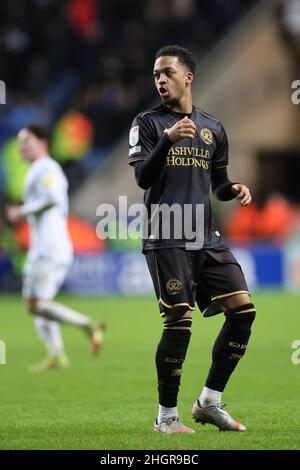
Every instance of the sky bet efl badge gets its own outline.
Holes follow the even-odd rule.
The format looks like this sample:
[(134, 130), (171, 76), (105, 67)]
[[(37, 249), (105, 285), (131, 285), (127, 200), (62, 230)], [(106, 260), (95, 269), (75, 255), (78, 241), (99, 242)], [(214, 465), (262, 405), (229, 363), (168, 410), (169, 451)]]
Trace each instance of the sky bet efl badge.
[(211, 130), (207, 128), (203, 128), (200, 130), (200, 134), (201, 138), (206, 144), (211, 145), (213, 141), (213, 136)]
[(134, 146), (138, 143), (139, 139), (139, 126), (135, 126), (131, 128), (129, 136), (129, 142), (130, 146)]

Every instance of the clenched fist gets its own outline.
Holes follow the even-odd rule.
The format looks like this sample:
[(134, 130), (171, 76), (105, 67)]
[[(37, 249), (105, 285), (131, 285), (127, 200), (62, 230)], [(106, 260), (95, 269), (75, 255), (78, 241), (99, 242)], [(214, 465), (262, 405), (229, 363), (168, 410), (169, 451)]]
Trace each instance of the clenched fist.
[(170, 128), (166, 131), (167, 134), (172, 143), (176, 143), (176, 142), (185, 138), (191, 138), (195, 137), (196, 127), (193, 121), (186, 116), (184, 118), (179, 121), (178, 121)]

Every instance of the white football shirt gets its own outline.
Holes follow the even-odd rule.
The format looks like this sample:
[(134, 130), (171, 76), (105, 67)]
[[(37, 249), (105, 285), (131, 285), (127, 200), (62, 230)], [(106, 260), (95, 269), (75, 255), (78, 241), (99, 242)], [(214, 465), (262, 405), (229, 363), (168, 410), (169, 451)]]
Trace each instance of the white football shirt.
[(25, 179), (25, 199), (24, 204), (21, 208), (21, 211), (28, 221), (30, 228), (30, 245), (28, 255), (28, 263), (32, 263), (37, 259), (43, 257), (59, 263), (70, 263), (72, 259), (73, 249), (69, 234), (67, 225), (68, 207), (68, 182), (61, 168), (58, 163), (48, 156), (35, 160), (30, 166)]

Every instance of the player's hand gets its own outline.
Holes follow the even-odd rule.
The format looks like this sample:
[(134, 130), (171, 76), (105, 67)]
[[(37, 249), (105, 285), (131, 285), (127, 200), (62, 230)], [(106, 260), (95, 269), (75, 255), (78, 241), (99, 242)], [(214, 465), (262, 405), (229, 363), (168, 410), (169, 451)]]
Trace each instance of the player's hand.
[(185, 138), (191, 138), (195, 137), (196, 127), (193, 121), (186, 116), (184, 118), (179, 121), (178, 121), (170, 128), (166, 131), (171, 142), (174, 143)]
[(6, 214), (9, 221), (9, 222), (14, 223), (16, 223), (20, 221), (23, 217), (23, 216), (20, 210), (19, 206), (8, 206), (6, 209)]
[(249, 188), (246, 186), (242, 184), (233, 184), (231, 187), (232, 192), (236, 195), (236, 198), (240, 200), (241, 204), (243, 207), (247, 206), (251, 203), (252, 199)]

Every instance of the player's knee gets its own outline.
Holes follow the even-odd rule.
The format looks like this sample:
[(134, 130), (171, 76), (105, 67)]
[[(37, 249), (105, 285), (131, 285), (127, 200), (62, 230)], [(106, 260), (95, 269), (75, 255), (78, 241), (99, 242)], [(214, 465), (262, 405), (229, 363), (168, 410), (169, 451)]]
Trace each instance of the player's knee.
[(168, 336), (172, 335), (172, 336), (176, 335), (176, 337), (181, 337), (183, 336), (190, 337), (191, 333), (192, 323), (192, 318), (179, 318), (181, 319), (177, 319), (169, 321), (164, 320), (163, 329), (168, 335)]
[(226, 310), (225, 315), (226, 319), (230, 321), (234, 321), (236, 325), (237, 323), (241, 328), (250, 329), (251, 329), (252, 323), (254, 322), (256, 315), (256, 311), (255, 307), (253, 303), (247, 303), (228, 310)]
[(179, 308), (169, 309), (172, 311), (168, 311), (168, 314), (163, 317), (164, 322), (163, 327), (164, 332), (168, 333), (168, 335), (173, 334), (177, 337), (182, 336), (190, 337), (191, 333), (192, 321), (192, 313), (190, 310), (186, 310), (186, 306), (184, 309), (177, 309)]
[(192, 317), (192, 311), (183, 306), (178, 306), (180, 307), (175, 307), (171, 309), (168, 309), (168, 311), (163, 317), (163, 318), (165, 322), (174, 321), (182, 319), (191, 319)]
[(229, 310), (251, 303), (251, 301), (250, 294), (245, 292), (245, 293), (234, 294), (226, 298), (222, 299), (218, 299), (217, 302), (224, 310), (224, 311)]

